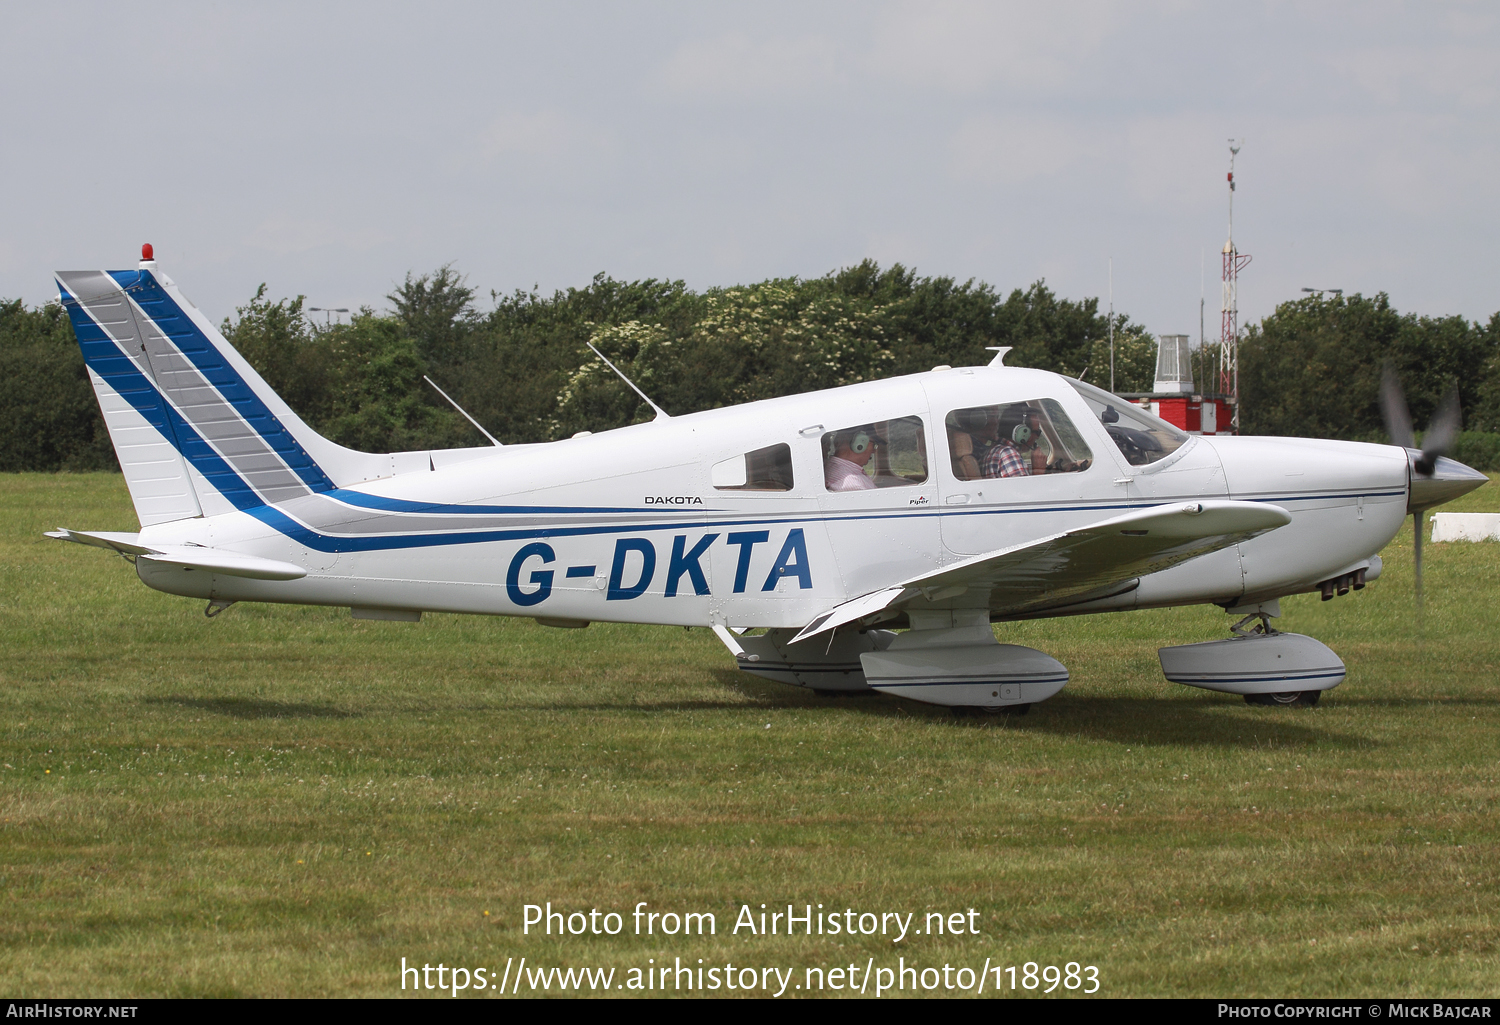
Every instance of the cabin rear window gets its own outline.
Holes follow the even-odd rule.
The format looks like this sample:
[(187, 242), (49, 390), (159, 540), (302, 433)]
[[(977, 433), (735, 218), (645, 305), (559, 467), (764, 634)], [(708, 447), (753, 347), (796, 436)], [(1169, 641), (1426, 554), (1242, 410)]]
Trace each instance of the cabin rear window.
[(923, 422), (917, 415), (864, 424), (826, 433), (822, 439), (826, 486), (829, 491), (853, 491), (924, 484), (928, 478), (927, 452)]
[(714, 488), (720, 490), (762, 491), (783, 492), (793, 489), (793, 475), (790, 445), (781, 443), (756, 450), (715, 463), (711, 469), (711, 483)]
[(1069, 378), (1069, 383), (1089, 405), (1129, 464), (1133, 466), (1147, 465), (1162, 459), (1174, 452), (1189, 440), (1191, 436), (1139, 407), (1106, 391)]
[(961, 480), (969, 480), (1075, 472), (1087, 469), (1092, 463), (1092, 452), (1058, 402), (1050, 398), (954, 410), (948, 414), (945, 421), (954, 476)]

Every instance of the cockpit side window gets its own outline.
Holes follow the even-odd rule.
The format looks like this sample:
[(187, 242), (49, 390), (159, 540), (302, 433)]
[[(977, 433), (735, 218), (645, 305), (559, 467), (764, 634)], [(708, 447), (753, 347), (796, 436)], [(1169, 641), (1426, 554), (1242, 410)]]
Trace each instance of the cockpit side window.
[(1069, 383), (1089, 405), (1129, 464), (1135, 466), (1148, 465), (1166, 457), (1186, 443), (1191, 436), (1139, 407), (1103, 390), (1069, 378)]
[(1092, 464), (1092, 452), (1059, 403), (1052, 399), (1038, 399), (1029, 401), (954, 410), (948, 414), (945, 421), (954, 476), (961, 480), (971, 480), (1084, 471)]
[(924, 424), (919, 416), (910, 416), (865, 424), (826, 433), (822, 439), (826, 486), (829, 491), (852, 491), (923, 484), (929, 479)]
[(794, 485), (790, 445), (781, 443), (756, 450), (715, 463), (711, 468), (711, 483), (716, 490), (770, 491), (790, 491)]

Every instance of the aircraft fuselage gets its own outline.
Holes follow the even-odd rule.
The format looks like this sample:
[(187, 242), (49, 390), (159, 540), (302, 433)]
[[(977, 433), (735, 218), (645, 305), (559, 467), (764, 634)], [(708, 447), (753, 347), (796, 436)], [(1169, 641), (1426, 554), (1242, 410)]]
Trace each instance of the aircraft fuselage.
[[(379, 609), (531, 616), (554, 622), (620, 621), (691, 626), (798, 627), (838, 603), (978, 554), (1017, 545), (1128, 511), (1178, 501), (1223, 498), (1275, 504), (1293, 515), (1288, 526), (1144, 578), (1128, 592), (1044, 613), (1055, 614), (1200, 603), (1232, 606), (1312, 589), (1321, 581), (1362, 568), (1377, 576), (1379, 551), (1400, 528), (1409, 500), (1407, 455), (1393, 446), (1277, 438), (1195, 437), (1160, 461), (1135, 466), (1075, 387), (1059, 375), (1016, 367), (948, 369), (671, 418), (553, 443), (509, 446), (424, 472), (410, 472), (247, 511), (228, 511), (141, 530), (141, 534), (288, 562), (308, 569), (302, 580), (256, 580), (140, 561), (140, 579), (160, 591), (221, 601), (250, 600)], [(1091, 456), (1085, 470), (993, 478), (961, 474), (954, 451), (953, 411), (1043, 400), (1057, 403)], [(897, 424), (906, 445), (884, 486), (832, 492), (825, 482), (829, 433), (868, 423)], [(769, 452), (778, 461), (777, 490), (748, 487), (718, 470), (746, 455)]]

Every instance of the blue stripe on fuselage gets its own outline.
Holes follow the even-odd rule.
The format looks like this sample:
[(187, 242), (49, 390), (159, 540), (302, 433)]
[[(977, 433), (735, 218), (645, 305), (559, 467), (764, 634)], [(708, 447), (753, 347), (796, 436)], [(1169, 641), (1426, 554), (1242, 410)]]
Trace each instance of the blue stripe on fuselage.
[(608, 514), (649, 512), (655, 514), (670, 512), (701, 514), (719, 511), (700, 508), (669, 509), (633, 507), (553, 506), (511, 506), (463, 505), (390, 498), (337, 488), (326, 496), (348, 505), (382, 511), (422, 514), (480, 514), (501, 515), (554, 514)]
[[(952, 516), (1049, 514), (1063, 512), (1120, 512), (1142, 507), (1142, 503), (1113, 503), (1094, 505), (1067, 505), (966, 511), (962, 513), (943, 511), (872, 513), (844, 515), (790, 515), (744, 519), (710, 518), (704, 510), (693, 510), (693, 517), (666, 522), (578, 526), (542, 525), (521, 528), (368, 536), (347, 536), (320, 532), (294, 520), (275, 507), (246, 510), (269, 526), (312, 549), (325, 552), (356, 552), (585, 536), (654, 532), (692, 528), (704, 529), (743, 526), (778, 525)], [(372, 508), (385, 508), (384, 502), (414, 506), (410, 511), (475, 512), (584, 516), (609, 512), (644, 512), (649, 510), (629, 509), (529, 506), (501, 507), (438, 506), (428, 509), (425, 503), (370, 497)], [(1274, 501), (1291, 502), (1355, 496), (1349, 495), (1288, 496)], [(1385, 495), (1400, 496), (1405, 492), (1366, 492), (1366, 497)], [(339, 492), (323, 496), (345, 498), (358, 492)]]

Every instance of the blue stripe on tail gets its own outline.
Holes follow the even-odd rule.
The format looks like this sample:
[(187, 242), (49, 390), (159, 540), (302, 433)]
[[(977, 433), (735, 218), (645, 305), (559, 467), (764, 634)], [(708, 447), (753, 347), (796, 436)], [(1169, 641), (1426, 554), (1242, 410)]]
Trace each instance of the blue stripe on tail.
[[(79, 302), (60, 287), (60, 297), (67, 310), (86, 364), (186, 458), (201, 475), (239, 510), (251, 510), (267, 504), (165, 399), (157, 388), (96, 322)], [(134, 283), (119, 279), (145, 277), (135, 272), (112, 273), (124, 287)], [(318, 475), (323, 475), (298, 444), (297, 449)], [(332, 490), (332, 485), (324, 475), (324, 490)], [(246, 393), (243, 381), (230, 371)]]
[[(148, 271), (114, 271), (109, 274), (130, 296), (155, 325), (235, 409), (244, 420), (314, 493), (334, 490), (334, 484), (220, 352), (218, 348), (178, 306)], [(200, 461), (213, 455), (211, 448), (194, 432), (193, 439), (182, 446), (183, 455), (204, 473)], [(71, 311), (76, 319), (81, 310)]]

